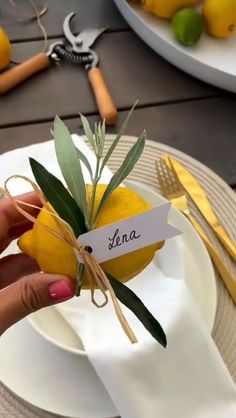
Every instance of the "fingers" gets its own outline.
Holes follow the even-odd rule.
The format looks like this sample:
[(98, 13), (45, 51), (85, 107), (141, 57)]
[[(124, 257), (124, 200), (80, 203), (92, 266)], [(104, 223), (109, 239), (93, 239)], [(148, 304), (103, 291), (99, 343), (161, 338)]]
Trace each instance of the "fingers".
[(9, 228), (8, 233), (9, 241), (11, 241), (17, 238), (18, 238), (24, 233), (30, 229), (32, 229), (33, 225), (29, 220), (25, 219), (20, 223), (16, 224)]
[(22, 277), (39, 271), (39, 267), (35, 260), (24, 254), (20, 253), (15, 255), (10, 255), (0, 259), (0, 289), (4, 288), (14, 282), (18, 279)]
[(32, 275), (23, 277), (15, 283), (0, 291), (0, 335), (9, 327), (29, 314), (44, 307), (68, 300), (73, 296), (75, 291), (74, 284), (69, 278), (59, 275), (53, 275), (38, 273)]
[[(32, 228), (32, 223), (25, 219), (24, 216), (19, 213), (11, 200), (7, 198), (0, 199), (0, 252), (2, 252), (10, 243), (13, 239), (18, 237), (28, 229)], [(35, 192), (31, 192), (16, 197), (23, 201), (40, 207), (42, 206)], [(26, 208), (27, 212), (35, 216), (38, 214), (38, 210), (33, 208)]]
[(10, 227), (8, 231), (8, 225), (6, 221), (0, 214), (0, 222), (2, 222), (0, 226), (0, 253), (6, 249), (10, 244), (13, 240), (18, 238), (25, 232), (31, 229), (32, 229), (33, 223), (27, 220), (26, 221), (22, 221), (22, 223), (15, 225), (11, 228)]
[[(20, 223), (25, 220), (24, 216), (19, 213), (11, 200), (7, 198), (4, 198), (0, 200), (0, 212), (2, 212), (8, 220), (9, 226), (19, 223)], [(41, 207), (42, 206), (41, 202), (35, 192), (30, 192), (17, 196), (17, 199), (33, 205)], [(25, 205), (24, 209), (28, 212), (32, 214), (37, 213), (37, 209), (32, 208), (28, 207), (28, 209)]]

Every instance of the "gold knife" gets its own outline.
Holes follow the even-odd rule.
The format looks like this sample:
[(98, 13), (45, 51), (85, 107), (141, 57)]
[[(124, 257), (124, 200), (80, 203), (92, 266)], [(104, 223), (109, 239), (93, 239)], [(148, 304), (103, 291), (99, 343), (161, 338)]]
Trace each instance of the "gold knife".
[[(190, 196), (201, 213), (215, 233), (222, 244), (228, 252), (235, 262), (236, 260), (236, 247), (224, 229), (220, 224), (212, 208), (205, 192), (195, 178), (186, 169), (183, 165), (169, 156), (163, 157), (165, 162), (168, 167), (174, 169), (175, 172), (180, 182), (185, 190)], [(172, 167), (170, 165), (169, 159), (170, 159)]]

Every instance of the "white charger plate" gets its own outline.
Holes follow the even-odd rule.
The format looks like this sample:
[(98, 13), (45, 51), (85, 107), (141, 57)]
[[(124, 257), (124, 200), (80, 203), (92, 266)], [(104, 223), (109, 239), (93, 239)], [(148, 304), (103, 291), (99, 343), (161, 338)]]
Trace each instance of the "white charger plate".
[(170, 22), (159, 18), (142, 10), (139, 5), (131, 4), (124, 0), (113, 0), (125, 19), (140, 38), (164, 58), (180, 69), (204, 81), (232, 92), (236, 92), (236, 35), (226, 39), (215, 38), (205, 33), (203, 34), (199, 42), (194, 47), (184, 47), (176, 41), (172, 33)]
[[(56, 309), (48, 308), (34, 315), (34, 327), (26, 320), (21, 321), (10, 329), (0, 338), (0, 378), (3, 384), (19, 397), (37, 407), (56, 414), (73, 418), (109, 418), (117, 416), (117, 412), (102, 383), (85, 355), (80, 355), (75, 351), (82, 348), (81, 343), (74, 334), (72, 339), (67, 325), (59, 316), (55, 317)], [(182, 231), (183, 235), (167, 241), (163, 249), (155, 255), (154, 261), (166, 274), (171, 275), (179, 279), (185, 277), (186, 282), (201, 315), (210, 332), (213, 326), (216, 308), (216, 284), (212, 265), (206, 250), (202, 242), (191, 225), (180, 212), (171, 207), (168, 221)], [(138, 192), (154, 206), (164, 203), (165, 199), (143, 185), (133, 182), (125, 182), (131, 187)], [(46, 339), (41, 335), (47, 335)]]

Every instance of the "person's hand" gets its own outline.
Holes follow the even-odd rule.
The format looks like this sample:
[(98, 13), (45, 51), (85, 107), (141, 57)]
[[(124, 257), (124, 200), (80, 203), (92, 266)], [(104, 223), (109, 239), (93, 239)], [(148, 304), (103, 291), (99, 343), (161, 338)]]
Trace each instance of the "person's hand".
[[(35, 261), (23, 253), (7, 256), (0, 259), (0, 335), (9, 327), (19, 320), (31, 313), (39, 309), (71, 298), (74, 294), (74, 289), (72, 281), (68, 278), (57, 274), (44, 274), (39, 272), (39, 267)], [(17, 238), (28, 229), (32, 228), (32, 224), (23, 217), (16, 209), (10, 199), (6, 198), (0, 198), (0, 253), (7, 248), (11, 241)], [(33, 192), (18, 197), (19, 199), (37, 206), (40, 206), (37, 195)], [(36, 215), (36, 209), (25, 209), (32, 214)]]

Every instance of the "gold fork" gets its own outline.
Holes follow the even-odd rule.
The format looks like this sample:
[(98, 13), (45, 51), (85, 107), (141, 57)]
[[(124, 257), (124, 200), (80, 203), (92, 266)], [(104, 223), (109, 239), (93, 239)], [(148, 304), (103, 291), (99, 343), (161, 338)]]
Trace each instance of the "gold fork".
[(208, 238), (205, 232), (201, 226), (195, 218), (190, 212), (187, 199), (185, 192), (174, 171), (174, 170), (167, 167), (163, 160), (159, 159), (156, 163), (156, 167), (157, 175), (161, 191), (164, 197), (166, 197), (173, 205), (177, 209), (183, 213), (189, 220), (203, 241), (219, 273), (223, 280), (225, 285), (229, 292), (235, 304), (236, 302), (236, 280), (234, 280), (230, 272), (221, 259), (221, 257)]

